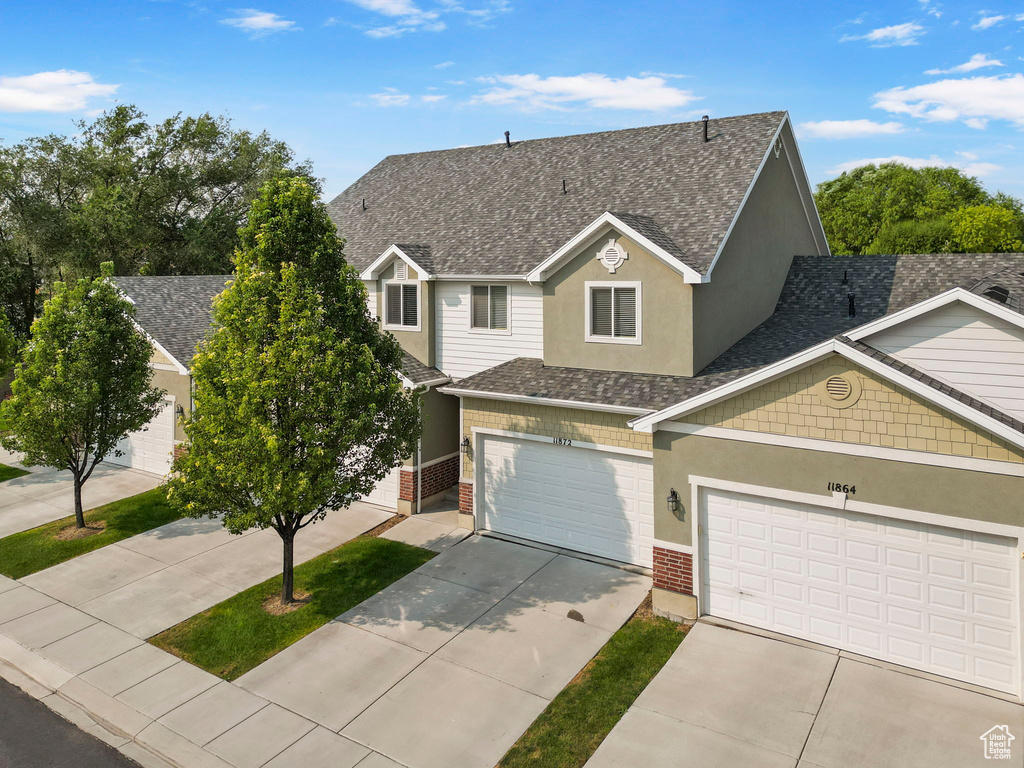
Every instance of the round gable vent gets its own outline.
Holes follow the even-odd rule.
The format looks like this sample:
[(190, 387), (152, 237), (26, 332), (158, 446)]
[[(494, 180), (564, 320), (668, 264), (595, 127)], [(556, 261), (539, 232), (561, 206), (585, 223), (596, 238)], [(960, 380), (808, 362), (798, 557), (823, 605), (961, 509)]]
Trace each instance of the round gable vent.
[(852, 387), (850, 383), (846, 378), (839, 376), (832, 376), (827, 379), (825, 383), (825, 389), (828, 396), (834, 400), (839, 401), (846, 400), (852, 393)]

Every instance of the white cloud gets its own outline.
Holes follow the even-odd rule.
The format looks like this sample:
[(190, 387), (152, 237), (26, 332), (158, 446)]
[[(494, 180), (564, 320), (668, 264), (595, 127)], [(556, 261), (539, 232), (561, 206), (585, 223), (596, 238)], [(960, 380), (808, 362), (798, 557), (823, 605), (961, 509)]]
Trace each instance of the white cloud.
[(919, 0), (922, 11), (937, 18), (942, 17), (942, 11), (939, 10), (939, 5), (928, 0)]
[(483, 23), (497, 14), (511, 10), (508, 0), (490, 0), (480, 7), (468, 8), (456, 0), (440, 0), (440, 6), (435, 10), (425, 10), (411, 0), (347, 0), (352, 4), (390, 19), (390, 23), (365, 29), (365, 35), (376, 38), (392, 38), (419, 31), (438, 32), (446, 29), (447, 25), (441, 18), (442, 13), (464, 13), (472, 23)]
[(1018, 74), (941, 80), (933, 83), (910, 87), (898, 87), (875, 94), (874, 107), (893, 113), (906, 114), (933, 122), (948, 122), (959, 120), (974, 128), (984, 128), (989, 120), (1006, 120), (1024, 127), (1024, 74)]
[(835, 139), (857, 138), (871, 136), (899, 134), (905, 131), (903, 124), (896, 122), (890, 122), (880, 123), (865, 119), (854, 120), (828, 120), (802, 123), (797, 126), (798, 133), (801, 137)]
[(933, 75), (965, 73), (988, 67), (1001, 67), (1005, 65), (999, 60), (989, 58), (987, 54), (980, 54), (974, 54), (967, 62), (954, 66), (948, 69), (935, 69), (927, 70), (924, 74)]
[(120, 86), (115, 84), (98, 84), (90, 73), (63, 69), (58, 71), (40, 72), (32, 75), (0, 77), (0, 112), (68, 112), (85, 110), (93, 98), (112, 97)]
[(985, 30), (997, 25), (1009, 18), (1007, 15), (992, 15), (988, 16), (983, 12), (979, 12), (979, 20), (970, 28), (976, 30)]
[(949, 162), (935, 155), (928, 158), (918, 158), (899, 155), (894, 155), (889, 157), (867, 158), (842, 162), (828, 171), (832, 174), (840, 174), (868, 164), (880, 165), (884, 163), (899, 163), (913, 168), (934, 167), (955, 167), (972, 176), (988, 176), (1002, 169), (1002, 166), (990, 163), (980, 162)]
[(456, 62), (450, 61), (446, 61), (432, 66), (436, 69), (443, 69), (452, 66)]
[(223, 19), (221, 23), (238, 28), (248, 33), (253, 38), (263, 37), (275, 33), (300, 30), (295, 21), (287, 20), (276, 14), (252, 9), (237, 10), (241, 15), (237, 17)]
[(431, 103), (440, 101), (447, 98), (447, 95), (437, 94), (428, 94), (420, 97), (423, 102)]
[(692, 92), (668, 86), (663, 77), (627, 77), (619, 79), (596, 73), (587, 73), (582, 75), (542, 77), (536, 74), (516, 75), (504, 75), (487, 78), (480, 78), (480, 82), (491, 83), (493, 87), (473, 98), (475, 103), (515, 106), (527, 110), (552, 109), (565, 109), (575, 106), (590, 108), (642, 110), (661, 110), (686, 106), (696, 98)]
[(403, 106), (408, 104), (411, 98), (409, 94), (403, 93), (392, 87), (386, 87), (382, 92), (374, 94), (370, 94), (369, 98), (373, 100), (376, 106), (386, 107), (393, 106)]
[(858, 40), (863, 40), (871, 43), (873, 47), (884, 47), (917, 45), (919, 37), (927, 31), (919, 24), (911, 22), (901, 24), (894, 25), (875, 29), (863, 35), (847, 35), (841, 38), (839, 42), (846, 42)]

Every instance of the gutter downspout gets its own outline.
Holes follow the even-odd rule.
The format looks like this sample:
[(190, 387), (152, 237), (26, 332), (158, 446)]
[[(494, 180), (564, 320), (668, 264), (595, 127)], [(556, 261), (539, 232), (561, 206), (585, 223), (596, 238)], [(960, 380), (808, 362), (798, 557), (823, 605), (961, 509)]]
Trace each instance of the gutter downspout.
[[(420, 514), (422, 510), (422, 436), (417, 440), (417, 503), (416, 514)], [(422, 423), (422, 399), (418, 405), (421, 421)]]

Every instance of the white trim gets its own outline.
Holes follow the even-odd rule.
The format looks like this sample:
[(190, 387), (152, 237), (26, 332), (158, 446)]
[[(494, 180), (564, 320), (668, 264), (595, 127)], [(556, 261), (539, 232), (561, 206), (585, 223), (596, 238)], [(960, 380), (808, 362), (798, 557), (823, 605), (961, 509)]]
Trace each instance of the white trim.
[[(466, 329), (469, 334), (488, 336), (512, 336), (512, 293), (511, 286), (507, 283), (498, 283), (483, 281), (469, 282), (468, 292), (469, 291), (467, 304), (468, 310), (467, 325)], [(488, 287), (488, 321), (490, 321), (491, 297), (490, 289), (494, 287), (504, 287), (506, 291), (506, 329), (479, 328), (473, 325), (474, 308), (473, 303), (473, 287)]]
[(190, 375), (189, 370), (179, 361), (172, 355), (133, 318), (132, 323), (150, 344), (155, 347), (158, 351), (171, 361), (174, 370), (183, 375)]
[(445, 387), (438, 390), (443, 393), (463, 397), (471, 397), (525, 403), (529, 403), (547, 406), (565, 407), (626, 415), (644, 415), (653, 413), (650, 409), (645, 409), (575, 401), (541, 397), (528, 396), (464, 389), (457, 387)]
[(700, 283), (706, 281), (700, 274), (660, 246), (641, 234), (610, 212), (605, 212), (527, 274), (527, 280), (532, 283), (544, 281), (551, 273), (555, 271), (570, 257), (574, 255), (588, 243), (607, 228), (613, 228), (636, 243), (684, 277), (686, 283)]
[(156, 370), (169, 371), (178, 373), (178, 367), (172, 364), (150, 362), (150, 368)]
[(719, 427), (675, 422), (668, 422), (660, 426), (660, 430), (677, 433), (781, 447), (830, 453), (929, 466), (1019, 477), (1024, 477), (1024, 465), (992, 460), (866, 445)]
[[(585, 297), (584, 340), (589, 343), (642, 345), (642, 283), (638, 281), (585, 281), (584, 285)], [(614, 288), (634, 288), (636, 293), (635, 302), (635, 319), (636, 333), (635, 337), (599, 336), (592, 334), (591, 302), (592, 292), (596, 288), (613, 288), (612, 305), (612, 329), (614, 334), (615, 311), (614, 306)]]
[(668, 550), (688, 555), (692, 557), (695, 553), (695, 549), (693, 546), (676, 543), (658, 539), (654, 539), (653, 546), (659, 548)]
[[(745, 192), (710, 264), (704, 276), (703, 282), (710, 282), (713, 271), (719, 260), (751, 194), (767, 162), (774, 152), (776, 142), (780, 139), (783, 129), (790, 121), (789, 113), (786, 112), (779, 124), (757, 169), (750, 184)], [(789, 167), (794, 174), (794, 180), (797, 186), (802, 208), (810, 223), (808, 211), (803, 199), (803, 194), (800, 194), (800, 180), (796, 178), (791, 162)], [(810, 184), (805, 175), (803, 181), (810, 192)], [(817, 243), (817, 237), (812, 224), (812, 236)], [(819, 216), (819, 231), (824, 235)], [(827, 240), (825, 241), (826, 251), (825, 255), (829, 255)], [(814, 215), (818, 216), (817, 208)]]
[(461, 451), (457, 451), (432, 460), (421, 463), (419, 467), (421, 470), (443, 462), (460, 455)]
[(1024, 316), (1002, 305), (959, 287), (956, 287), (933, 297), (896, 312), (860, 326), (846, 334), (851, 340), (862, 340), (869, 336), (948, 305), (959, 301), (990, 315), (1006, 321), (1019, 328), (1024, 329)]
[(439, 281), (461, 281), (494, 282), (506, 282), (511, 281), (526, 282), (528, 277), (521, 275), (482, 275), (470, 274), (466, 275), (450, 274), (445, 275), (434, 275), (433, 279)]
[[(601, 444), (572, 440), (570, 445), (564, 447), (575, 448), (627, 455), (636, 457), (653, 458), (653, 451), (648, 451), (605, 444)], [(533, 433), (525, 433), (482, 427), (471, 427), (473, 435), (495, 436), (537, 442), (550, 443), (559, 438)], [(476, 455), (474, 455), (474, 466), (476, 462)]]
[[(423, 313), (422, 290), (422, 281), (410, 279), (404, 280), (398, 280), (390, 279), (383, 281), (382, 292), (383, 311), (382, 316), (382, 328), (391, 331), (419, 332), (422, 328)], [(415, 326), (409, 325), (397, 325), (388, 323), (388, 305), (387, 288), (391, 285), (415, 285), (417, 301), (417, 322)], [(403, 307), (404, 316), (404, 297), (402, 297)]]
[[(803, 206), (813, 233), (816, 243), (820, 235), (824, 247), (821, 255), (830, 256), (831, 252), (814, 196), (814, 191), (807, 176), (806, 167), (802, 157), (790, 117), (787, 110), (786, 119), (790, 127), (790, 132), (793, 137), (793, 147), (800, 169), (800, 173), (803, 179), (811, 206), (810, 212), (803, 200), (804, 195), (800, 195)], [(792, 168), (792, 156), (787, 153), (797, 186), (800, 187), (800, 182), (795, 169)], [(814, 221), (809, 218), (813, 210)], [(813, 222), (818, 222), (816, 231)]]
[(441, 377), (439, 378), (417, 383), (408, 378), (405, 374), (400, 372), (399, 375), (405, 388), (414, 390), (422, 388), (427, 389), (447, 383), (451, 381), (451, 377)]
[(358, 275), (361, 280), (376, 280), (392, 257), (400, 258), (415, 270), (420, 280), (431, 280), (435, 277), (420, 266), (396, 244), (392, 244), (364, 270)]

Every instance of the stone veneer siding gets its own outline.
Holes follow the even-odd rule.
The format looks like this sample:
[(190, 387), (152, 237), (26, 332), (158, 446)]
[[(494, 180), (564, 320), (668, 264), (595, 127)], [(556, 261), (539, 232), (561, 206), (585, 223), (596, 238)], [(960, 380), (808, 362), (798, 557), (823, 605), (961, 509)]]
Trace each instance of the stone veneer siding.
[(692, 556), (672, 549), (667, 549), (654, 545), (653, 550), (653, 587), (684, 594), (693, 594), (693, 581)]
[[(471, 436), (473, 427), (565, 438), (577, 441), (652, 451), (652, 435), (635, 432), (626, 425), (634, 416), (579, 409), (465, 397), (462, 401), (463, 435)], [(463, 478), (468, 479), (473, 476), (473, 450), (464, 456)]]
[[(679, 420), (688, 423), (892, 448), (916, 450), (941, 454), (1024, 463), (1024, 451), (980, 430), (962, 418), (932, 405), (837, 355)], [(859, 399), (851, 406), (843, 409), (833, 407), (817, 391), (818, 384), (836, 373), (857, 376), (862, 388)]]
[[(422, 478), (423, 486), (422, 497), (427, 498), (445, 491), (459, 483), (460, 456), (453, 456), (447, 459), (425, 466), (422, 471)], [(403, 468), (400, 472), (399, 481), (399, 499), (414, 502), (417, 497), (417, 473), (415, 469), (407, 469)]]

